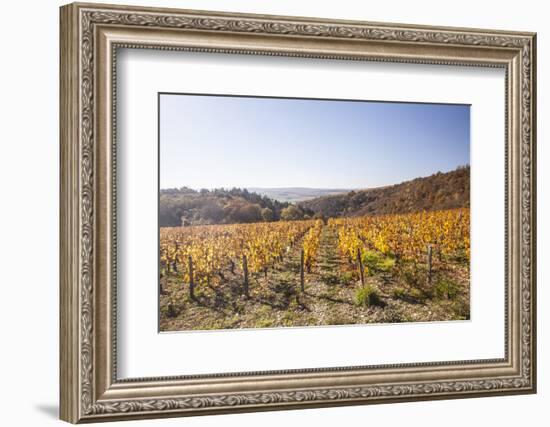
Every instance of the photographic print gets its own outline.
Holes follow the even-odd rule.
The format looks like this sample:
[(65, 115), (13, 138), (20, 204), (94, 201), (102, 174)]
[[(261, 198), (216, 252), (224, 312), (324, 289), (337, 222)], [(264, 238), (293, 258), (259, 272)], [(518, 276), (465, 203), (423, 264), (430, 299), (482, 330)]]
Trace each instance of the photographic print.
[(298, 327), (384, 323), (469, 320), (470, 316), (470, 105), (446, 104), (165, 93), (159, 93), (159, 331), (219, 330), (228, 329)]

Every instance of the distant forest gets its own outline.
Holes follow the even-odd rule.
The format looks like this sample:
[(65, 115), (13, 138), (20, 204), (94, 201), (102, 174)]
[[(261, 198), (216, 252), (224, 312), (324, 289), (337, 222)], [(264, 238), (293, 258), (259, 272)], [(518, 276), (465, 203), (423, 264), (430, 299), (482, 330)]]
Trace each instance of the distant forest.
[(265, 221), (292, 220), (346, 216), (357, 216), (448, 209), (470, 206), (470, 166), (462, 166), (453, 171), (445, 173), (439, 172), (428, 177), (418, 178), (395, 185), (370, 189), (352, 191), (341, 194), (321, 197), (297, 203), (282, 202), (244, 189), (236, 188), (231, 189), (195, 190), (185, 187), (177, 189), (162, 189), (160, 193), (159, 222), (161, 227), (212, 224), (248, 223)]
[(198, 191), (184, 187), (179, 189), (165, 189), (160, 191), (159, 223), (161, 227), (168, 226), (177, 226), (211, 224), (250, 223), (254, 222), (303, 219), (311, 217), (313, 212), (305, 208), (299, 207), (287, 202), (281, 202), (249, 191), (245, 189), (235, 188), (229, 190), (223, 189), (215, 189), (211, 190), (203, 189)]

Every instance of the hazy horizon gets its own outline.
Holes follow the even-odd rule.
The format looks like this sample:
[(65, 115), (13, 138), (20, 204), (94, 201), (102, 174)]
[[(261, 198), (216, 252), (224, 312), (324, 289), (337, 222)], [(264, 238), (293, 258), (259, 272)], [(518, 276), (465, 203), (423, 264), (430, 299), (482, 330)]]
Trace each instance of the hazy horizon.
[(179, 189), (185, 187), (197, 191), (204, 189), (211, 191), (217, 189), (230, 190), (233, 188), (248, 189), (246, 190), (255, 189), (273, 190), (292, 189), (323, 190), (328, 190), (349, 191), (369, 189), (379, 188), (398, 184), (418, 178), (424, 178), (440, 172), (445, 173), (451, 172), (462, 166), (469, 167), (469, 164), (464, 164), (450, 170), (439, 170), (427, 175), (414, 177), (406, 180), (373, 187), (352, 187), (343, 188), (337, 187), (310, 187), (296, 186), (274, 187), (261, 187), (255, 186), (233, 187), (192, 187), (184, 185), (172, 187), (161, 187), (160, 190), (168, 190), (176, 188)]
[(470, 109), (469, 105), (298, 99), (166, 94), (161, 94), (159, 103), (160, 189), (187, 187), (197, 189), (231, 188), (349, 190), (383, 187), (440, 172), (445, 173), (470, 163)]

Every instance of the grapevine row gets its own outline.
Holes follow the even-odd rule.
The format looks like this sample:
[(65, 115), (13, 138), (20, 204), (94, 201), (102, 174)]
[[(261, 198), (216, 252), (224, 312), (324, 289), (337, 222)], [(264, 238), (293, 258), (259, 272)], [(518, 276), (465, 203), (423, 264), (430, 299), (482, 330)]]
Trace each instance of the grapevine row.
[(320, 238), (323, 227), (323, 220), (317, 220), (313, 226), (309, 230), (305, 236), (303, 241), (304, 261), (305, 267), (308, 272), (310, 272), (312, 267), (315, 262), (317, 254), (320, 244)]
[(216, 285), (224, 279), (224, 272), (230, 271), (234, 273), (237, 266), (241, 268), (246, 276), (250, 273), (266, 272), (269, 267), (281, 260), (294, 244), (317, 223), (313, 220), (307, 221), (283, 221), (271, 223), (238, 224), (228, 225), (212, 225), (170, 228), (161, 228), (160, 236), (161, 266), (165, 275), (174, 273), (180, 275), (185, 283), (204, 284)]
[(470, 213), (468, 209), (453, 209), (449, 210), (390, 215), (370, 216), (354, 218), (333, 218), (329, 220), (329, 225), (337, 228), (338, 232), (340, 250), (350, 261), (354, 260), (359, 250), (374, 250), (386, 255), (395, 257), (396, 261), (405, 261), (422, 262), (426, 255), (426, 251), (428, 247), (434, 248), (441, 257), (457, 257), (470, 261)]

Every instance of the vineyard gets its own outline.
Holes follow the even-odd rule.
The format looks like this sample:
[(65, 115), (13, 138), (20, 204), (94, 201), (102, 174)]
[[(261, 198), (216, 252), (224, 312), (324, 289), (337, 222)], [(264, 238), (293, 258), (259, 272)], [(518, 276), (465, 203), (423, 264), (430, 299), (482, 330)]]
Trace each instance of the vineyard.
[(169, 227), (160, 229), (160, 294), (161, 330), (215, 329), (420, 321), (469, 319), (470, 209), (449, 210), (404, 214), (289, 221), (282, 221), (242, 224)]

